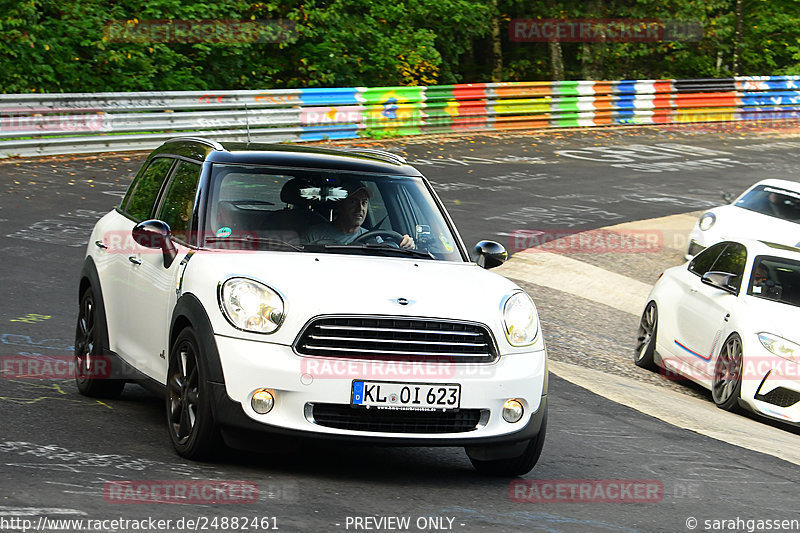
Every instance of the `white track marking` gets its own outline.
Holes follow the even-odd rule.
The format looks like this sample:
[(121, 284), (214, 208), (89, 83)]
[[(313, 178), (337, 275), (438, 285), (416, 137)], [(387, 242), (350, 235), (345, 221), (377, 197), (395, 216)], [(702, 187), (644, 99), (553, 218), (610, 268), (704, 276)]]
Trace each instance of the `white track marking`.
[(724, 442), (769, 455), (800, 465), (800, 436), (757, 420), (721, 410), (709, 399), (703, 400), (629, 378), (610, 374), (561, 362), (548, 361), (549, 369), (562, 378), (603, 397), (668, 423)]
[(547, 252), (521, 252), (513, 256), (511, 260), (496, 269), (496, 272), (504, 276), (551, 288), (599, 303), (637, 316), (643, 308), (651, 286), (625, 276), (565, 256)]
[(0, 506), (0, 516), (30, 516), (53, 515), (66, 515), (85, 516), (88, 514), (83, 511), (74, 509), (54, 508), (26, 507), (16, 507)]

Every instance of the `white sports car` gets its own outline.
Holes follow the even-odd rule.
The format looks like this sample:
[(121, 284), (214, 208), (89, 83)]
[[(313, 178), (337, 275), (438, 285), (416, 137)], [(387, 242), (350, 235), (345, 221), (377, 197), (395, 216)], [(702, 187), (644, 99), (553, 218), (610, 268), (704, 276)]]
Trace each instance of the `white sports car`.
[(760, 239), (767, 238), (772, 242), (793, 246), (800, 244), (800, 182), (775, 179), (758, 181), (730, 204), (714, 208), (701, 215), (697, 223), (690, 234), (686, 257), (687, 261), (704, 249), (716, 243), (729, 239)]
[(126, 382), (138, 383), (165, 396), (165, 420), (176, 452), (191, 459), (210, 455), (224, 443), (235, 448), (267, 449), (283, 437), (304, 437), (390, 445), (463, 446), (478, 471), (513, 476), (528, 472), (538, 459), (545, 436), (547, 387), (546, 349), (532, 298), (510, 281), (486, 270), (506, 260), (506, 250), (497, 242), (481, 241), (473, 251), (473, 262), (434, 190), (420, 173), (395, 154), (366, 149), (340, 150), (244, 143), (220, 144), (211, 140), (183, 138), (166, 142), (148, 157), (120, 205), (98, 221), (91, 236), (79, 284), (79, 308), (75, 347), (78, 389), (87, 396), (120, 395)]
[(661, 367), (668, 375), (685, 377), (711, 390), (714, 402), (723, 409), (732, 410), (740, 406), (764, 416), (796, 424), (800, 423), (800, 313), (800, 250), (778, 244), (745, 240), (717, 243), (698, 254), (691, 262), (665, 270), (651, 291), (640, 322), (634, 359), (638, 366), (655, 370)]

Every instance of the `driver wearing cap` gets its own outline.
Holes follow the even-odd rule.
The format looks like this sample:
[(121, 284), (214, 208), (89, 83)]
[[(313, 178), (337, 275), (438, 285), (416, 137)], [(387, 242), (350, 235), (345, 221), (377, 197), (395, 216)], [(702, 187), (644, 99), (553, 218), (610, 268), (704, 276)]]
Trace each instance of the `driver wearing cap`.
[[(348, 193), (345, 199), (338, 202), (336, 213), (336, 217), (332, 223), (324, 223), (315, 225), (308, 229), (305, 235), (306, 242), (318, 244), (349, 244), (369, 231), (361, 227), (366, 217), (369, 201), (372, 195), (368, 188), (361, 182), (353, 182), (342, 186)], [(402, 241), (396, 244), (403, 248), (414, 248), (415, 244), (413, 239), (407, 234), (402, 236)]]

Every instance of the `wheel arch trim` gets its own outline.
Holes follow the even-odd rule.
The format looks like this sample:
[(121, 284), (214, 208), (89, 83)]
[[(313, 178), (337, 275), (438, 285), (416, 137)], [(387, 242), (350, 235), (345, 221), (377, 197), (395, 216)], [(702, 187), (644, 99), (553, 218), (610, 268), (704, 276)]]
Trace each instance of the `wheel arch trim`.
[(205, 370), (205, 374), (210, 382), (224, 383), (224, 377), (212, 324), (200, 300), (194, 295), (190, 293), (184, 293), (177, 302), (172, 315), (169, 336), (169, 346), (170, 352), (173, 344), (182, 330), (188, 326), (193, 328), (197, 336), (197, 340), (201, 345), (202, 358), (200, 357)]
[(88, 288), (92, 289), (96, 301), (95, 305), (99, 312), (97, 316), (101, 322), (103, 338), (103, 346), (107, 348), (110, 346), (109, 341), (108, 325), (105, 313), (105, 308), (103, 294), (99, 276), (96, 266), (91, 256), (87, 256), (82, 267), (79, 281), (78, 300), (80, 306), (80, 301), (83, 294)]

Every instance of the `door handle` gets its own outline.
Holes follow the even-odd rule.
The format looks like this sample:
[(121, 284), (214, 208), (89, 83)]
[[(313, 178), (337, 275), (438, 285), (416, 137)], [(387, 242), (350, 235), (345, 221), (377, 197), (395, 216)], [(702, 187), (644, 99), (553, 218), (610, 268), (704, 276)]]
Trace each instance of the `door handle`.
[(108, 246), (100, 240), (94, 242), (94, 244), (99, 248), (104, 249), (104, 250), (108, 248)]
[(141, 265), (143, 261), (135, 256), (129, 256), (129, 258), (128, 258), (131, 263), (135, 265)]

